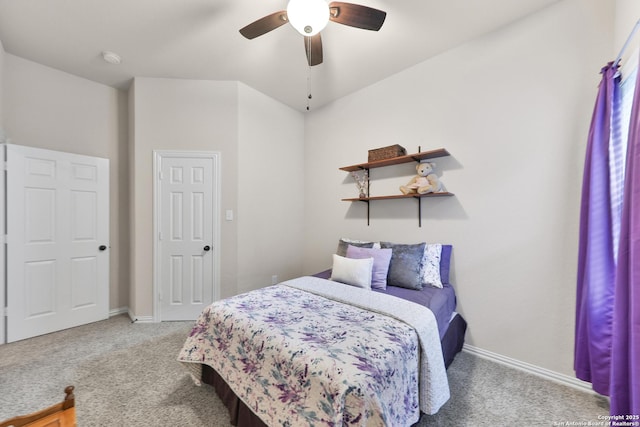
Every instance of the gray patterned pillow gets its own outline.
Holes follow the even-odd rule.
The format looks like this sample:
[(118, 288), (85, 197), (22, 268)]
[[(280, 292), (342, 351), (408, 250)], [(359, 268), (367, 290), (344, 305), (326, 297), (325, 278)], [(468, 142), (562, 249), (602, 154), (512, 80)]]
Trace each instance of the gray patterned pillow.
[(417, 290), (422, 289), (422, 264), (424, 256), (425, 247), (425, 243), (415, 244), (396, 244), (388, 242), (381, 242), (381, 248), (392, 248), (392, 253), (387, 282), (388, 285)]
[(346, 257), (347, 248), (350, 245), (358, 247), (371, 248), (374, 246), (374, 242), (365, 241), (348, 239), (349, 238), (341, 238), (337, 247), (336, 254), (343, 257)]

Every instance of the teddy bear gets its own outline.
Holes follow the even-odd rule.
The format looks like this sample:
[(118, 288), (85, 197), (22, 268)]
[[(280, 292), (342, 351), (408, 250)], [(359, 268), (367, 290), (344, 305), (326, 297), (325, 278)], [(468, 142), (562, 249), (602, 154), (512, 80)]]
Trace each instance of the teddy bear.
[(416, 164), (417, 175), (413, 177), (408, 184), (400, 187), (400, 190), (404, 195), (414, 193), (423, 194), (443, 191), (443, 186), (436, 174), (432, 172), (436, 163), (427, 162)]

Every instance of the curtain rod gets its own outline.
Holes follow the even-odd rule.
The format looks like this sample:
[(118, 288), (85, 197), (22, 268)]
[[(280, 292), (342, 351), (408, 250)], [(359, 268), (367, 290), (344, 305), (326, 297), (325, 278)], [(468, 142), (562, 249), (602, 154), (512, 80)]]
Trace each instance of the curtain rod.
[(619, 53), (613, 65), (614, 69), (618, 65), (622, 58), (622, 56), (628, 46), (628, 45), (640, 26), (640, 20), (638, 20), (635, 25), (624, 44)]

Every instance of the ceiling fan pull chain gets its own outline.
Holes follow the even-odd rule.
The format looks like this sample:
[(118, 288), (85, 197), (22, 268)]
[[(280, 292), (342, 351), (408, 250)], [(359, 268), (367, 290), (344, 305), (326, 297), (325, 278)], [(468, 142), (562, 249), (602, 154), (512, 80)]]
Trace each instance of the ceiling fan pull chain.
[(308, 69), (307, 78), (307, 103), (306, 110), (309, 111), (310, 109), (310, 101), (312, 98), (311, 90), (310, 85), (310, 81), (311, 75), (310, 77), (311, 71), (311, 66), (308, 66), (307, 71)]

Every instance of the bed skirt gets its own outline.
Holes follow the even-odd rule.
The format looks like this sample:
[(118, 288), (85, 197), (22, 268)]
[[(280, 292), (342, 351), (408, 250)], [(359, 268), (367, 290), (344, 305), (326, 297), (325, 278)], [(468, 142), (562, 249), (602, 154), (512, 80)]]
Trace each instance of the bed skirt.
[[(217, 394), (229, 411), (230, 419), (230, 423), (235, 426), (242, 427), (266, 427), (263, 421), (239, 399), (226, 383), (214, 369), (207, 365), (202, 365), (202, 381), (213, 386)], [(451, 321), (447, 330), (441, 341), (445, 365), (448, 368), (453, 361), (456, 354), (462, 350), (467, 324), (460, 314), (455, 314)]]

